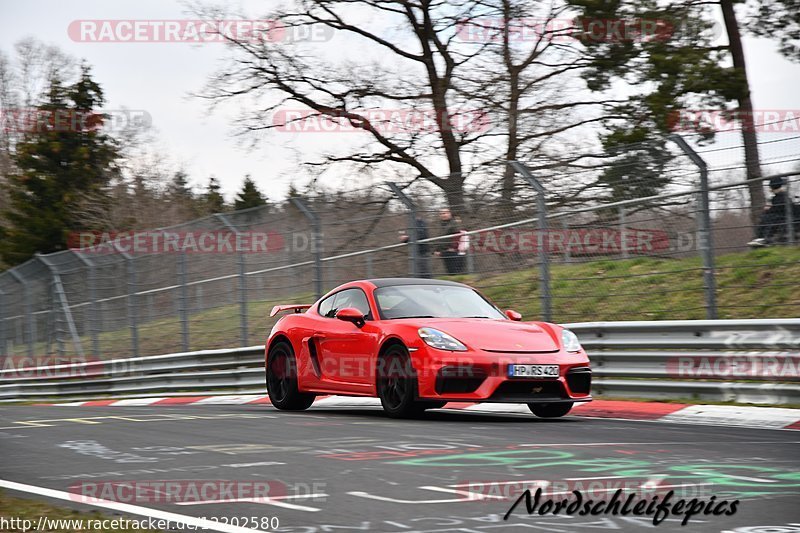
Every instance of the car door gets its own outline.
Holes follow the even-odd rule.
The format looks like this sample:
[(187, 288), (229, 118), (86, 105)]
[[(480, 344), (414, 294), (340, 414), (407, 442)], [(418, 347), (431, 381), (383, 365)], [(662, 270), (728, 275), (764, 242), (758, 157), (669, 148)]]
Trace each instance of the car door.
[[(325, 329), (315, 334), (315, 339), (323, 381), (329, 381), (341, 384), (353, 384), (359, 389), (371, 383), (373, 370), (371, 367), (377, 347), (377, 330), (371, 323), (373, 314), (364, 291), (358, 288), (349, 288), (341, 291), (334, 296), (331, 306), (320, 310), (325, 312)], [(336, 311), (348, 307), (352, 307), (360, 310), (366, 316), (366, 324), (361, 329), (352, 323), (335, 318)]]

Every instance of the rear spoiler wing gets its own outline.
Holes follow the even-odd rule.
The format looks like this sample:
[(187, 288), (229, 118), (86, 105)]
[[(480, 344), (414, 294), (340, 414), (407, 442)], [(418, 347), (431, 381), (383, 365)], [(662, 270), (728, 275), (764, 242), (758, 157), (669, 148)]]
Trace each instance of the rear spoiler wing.
[(270, 317), (273, 317), (280, 313), (284, 311), (291, 310), (295, 313), (300, 313), (304, 310), (308, 309), (314, 304), (288, 304), (284, 305), (277, 305), (273, 307), (270, 313)]

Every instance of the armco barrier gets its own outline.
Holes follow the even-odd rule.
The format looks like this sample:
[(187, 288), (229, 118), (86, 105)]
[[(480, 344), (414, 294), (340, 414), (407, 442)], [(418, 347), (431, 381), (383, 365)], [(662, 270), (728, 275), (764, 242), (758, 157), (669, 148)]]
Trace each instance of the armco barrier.
[[(598, 396), (775, 404), (800, 404), (800, 319), (603, 322), (567, 324), (579, 337), (590, 356), (594, 375), (593, 394)], [(0, 372), (0, 402), (27, 401), (65, 401), (169, 395), (264, 393), (263, 346), (212, 350), (24, 369), (8, 369)]]

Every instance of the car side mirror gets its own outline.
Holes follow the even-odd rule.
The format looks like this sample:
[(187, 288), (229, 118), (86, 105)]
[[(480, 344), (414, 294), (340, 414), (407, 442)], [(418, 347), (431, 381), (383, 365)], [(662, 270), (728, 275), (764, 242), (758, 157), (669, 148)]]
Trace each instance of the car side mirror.
[(520, 313), (510, 309), (505, 311), (505, 315), (511, 320), (514, 321), (520, 321), (522, 320), (522, 316)]
[(359, 310), (355, 308), (351, 307), (347, 307), (341, 309), (337, 311), (335, 317), (340, 320), (351, 322), (360, 328), (365, 324), (365, 318), (363, 313)]

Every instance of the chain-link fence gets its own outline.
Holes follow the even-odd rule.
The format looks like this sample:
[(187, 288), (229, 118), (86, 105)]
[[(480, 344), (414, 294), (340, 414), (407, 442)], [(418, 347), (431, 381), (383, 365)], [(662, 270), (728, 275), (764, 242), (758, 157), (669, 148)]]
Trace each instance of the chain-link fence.
[[(0, 353), (18, 355), (60, 354), (111, 358), (263, 343), (271, 326), (270, 308), (277, 303), (307, 303), (338, 284), (355, 279), (401, 276), (450, 277), (475, 285), (503, 307), (518, 309), (529, 319), (568, 321), (767, 317), (800, 316), (800, 291), (795, 287), (800, 268), (800, 210), (788, 201), (762, 215), (751, 212), (749, 186), (742, 162), (731, 162), (742, 147), (734, 145), (686, 154), (678, 138), (658, 152), (642, 144), (620, 151), (620, 156), (561, 163), (513, 162), (493, 168), (485, 180), (466, 181), (456, 190), (444, 190), (424, 178), (404, 183), (378, 183), (334, 192), (319, 191), (278, 204), (212, 216), (173, 227), (126, 235), (78, 234), (75, 250), (40, 256), (0, 275)], [(800, 206), (800, 171), (790, 170), (800, 150), (799, 136), (781, 139), (781, 149), (762, 161), (765, 177), (754, 182), (771, 198), (767, 183), (782, 184), (778, 192)], [(765, 239), (747, 246), (758, 235)]]

